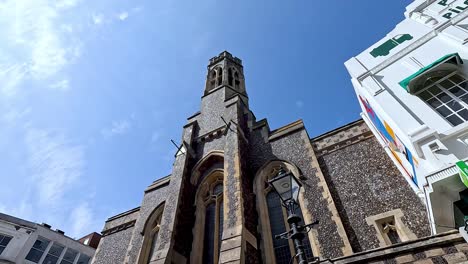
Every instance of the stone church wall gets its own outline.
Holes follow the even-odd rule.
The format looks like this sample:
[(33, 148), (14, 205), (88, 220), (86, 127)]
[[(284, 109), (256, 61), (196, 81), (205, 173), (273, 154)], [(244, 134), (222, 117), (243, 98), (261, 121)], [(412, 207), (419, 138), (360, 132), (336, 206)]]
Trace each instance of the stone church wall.
[(402, 222), (417, 237), (423, 237), (430, 234), (429, 226), (424, 205), (411, 188), (377, 141), (370, 133), (364, 122), (361, 120), (346, 127), (312, 140), (317, 152), (322, 154), (319, 158), (321, 167), (344, 225), (354, 252), (358, 252), (376, 248), (383, 245), (378, 240), (376, 229), (367, 222), (366, 218), (399, 209), (403, 212)]

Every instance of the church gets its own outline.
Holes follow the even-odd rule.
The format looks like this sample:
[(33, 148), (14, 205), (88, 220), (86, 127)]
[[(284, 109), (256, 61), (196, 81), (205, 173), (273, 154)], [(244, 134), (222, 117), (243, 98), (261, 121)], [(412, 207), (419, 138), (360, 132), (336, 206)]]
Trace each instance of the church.
[(141, 204), (135, 208), (111, 217), (105, 223), (101, 241), (92, 262), (96, 264), (135, 263), (141, 264), (184, 263), (266, 263), (287, 264), (295, 254), (294, 245), (290, 240), (275, 239), (275, 235), (288, 231), (287, 214), (277, 195), (268, 184), (268, 180), (276, 176), (280, 167), (294, 174), (302, 185), (299, 197), (299, 212), (305, 224), (319, 221), (306, 235), (304, 241), (306, 256), (310, 261), (316, 257), (325, 263), (380, 263), (391, 258), (390, 263), (399, 263), (395, 259), (430, 259), (435, 257), (427, 252), (437, 246), (441, 253), (437, 257), (447, 254), (465, 254), (468, 248), (459, 234), (453, 232), (432, 237), (424, 203), (414, 192), (362, 119), (310, 139), (303, 122), (298, 120), (279, 128), (270, 128), (267, 119), (258, 120), (250, 109), (242, 61), (225, 51), (209, 60), (205, 87), (201, 99), (200, 111), (187, 118), (187, 122), (182, 129), (181, 144), (174, 158), (172, 173), (153, 182), (145, 189)]

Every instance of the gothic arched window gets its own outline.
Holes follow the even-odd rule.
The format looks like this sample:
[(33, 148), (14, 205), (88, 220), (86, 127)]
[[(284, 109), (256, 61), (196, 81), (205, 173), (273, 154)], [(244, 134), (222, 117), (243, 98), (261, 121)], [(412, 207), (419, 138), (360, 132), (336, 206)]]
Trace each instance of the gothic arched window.
[(223, 70), (222, 68), (218, 68), (217, 73), (218, 82), (217, 84), (219, 87), (222, 83), (223, 85)]
[(211, 74), (210, 79), (210, 84), (211, 88), (217, 87), (216, 86), (216, 70), (212, 70), (210, 76)]
[[(288, 264), (295, 253), (294, 246), (291, 240), (275, 239), (275, 235), (285, 232), (290, 228), (287, 222), (287, 213), (285, 209), (281, 204), (281, 200), (268, 184), (267, 181), (275, 176), (280, 165), (290, 170), (295, 167), (287, 163), (275, 161), (269, 163), (256, 175), (254, 188), (257, 199), (257, 208), (259, 213), (260, 231), (263, 234), (261, 243), (262, 249), (262, 254), (266, 263), (279, 264)], [(308, 235), (303, 240), (306, 256), (310, 261), (314, 257), (313, 254), (310, 241)], [(300, 215), (304, 220), (300, 206), (296, 213)], [(293, 171), (296, 175), (299, 172)], [(303, 221), (299, 224), (304, 224)]]
[(219, 170), (211, 173), (202, 180), (196, 195), (196, 221), (194, 229), (194, 239), (192, 249), (191, 262), (196, 263), (217, 264), (218, 262), (221, 245), (223, 228), (223, 172)]
[(233, 86), (233, 77), (232, 70), (230, 67), (228, 70), (228, 84), (231, 86)]
[(143, 233), (144, 238), (139, 260), (138, 263), (141, 264), (148, 264), (151, 260), (156, 251), (156, 244), (157, 244), (161, 219), (164, 208), (164, 204), (161, 204), (155, 209), (149, 217), (144, 228)]
[(240, 83), (239, 76), (238, 72), (235, 72), (234, 77), (235, 88), (238, 89), (239, 89)]

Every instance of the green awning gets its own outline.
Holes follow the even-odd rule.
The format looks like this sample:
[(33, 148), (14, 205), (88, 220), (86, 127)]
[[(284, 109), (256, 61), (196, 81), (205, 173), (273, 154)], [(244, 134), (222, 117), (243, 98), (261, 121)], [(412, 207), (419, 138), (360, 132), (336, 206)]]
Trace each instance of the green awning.
[(463, 60), (460, 57), (458, 53), (453, 53), (444, 56), (440, 58), (432, 63), (419, 70), (415, 73), (411, 75), (403, 80), (399, 82), (399, 85), (404, 88), (407, 92), (411, 93), (415, 92), (410, 88), (410, 83), (418, 77), (422, 75), (430, 70), (434, 69), (437, 67), (446, 63), (454, 64), (456, 65), (463, 64)]

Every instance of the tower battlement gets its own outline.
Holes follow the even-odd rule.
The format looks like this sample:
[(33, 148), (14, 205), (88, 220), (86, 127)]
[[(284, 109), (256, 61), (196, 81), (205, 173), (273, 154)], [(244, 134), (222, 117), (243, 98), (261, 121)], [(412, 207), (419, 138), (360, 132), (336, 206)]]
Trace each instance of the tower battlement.
[(238, 58), (233, 56), (232, 54), (227, 51), (224, 51), (219, 54), (219, 55), (214, 57), (209, 60), (209, 65), (211, 65), (215, 64), (224, 59), (229, 59), (238, 64), (242, 66), (242, 60)]

